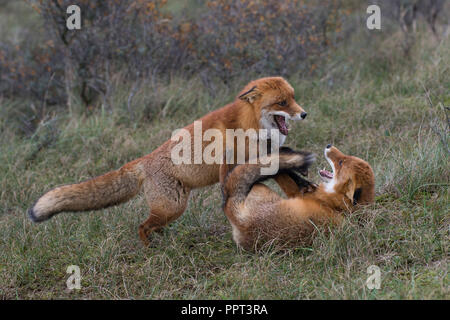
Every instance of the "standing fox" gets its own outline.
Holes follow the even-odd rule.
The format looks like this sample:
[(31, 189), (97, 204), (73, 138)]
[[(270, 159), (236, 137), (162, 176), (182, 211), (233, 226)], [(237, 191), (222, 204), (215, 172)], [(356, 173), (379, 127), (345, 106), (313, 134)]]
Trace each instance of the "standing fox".
[[(60, 212), (97, 210), (125, 202), (136, 196), (143, 186), (150, 212), (149, 218), (139, 226), (139, 237), (146, 244), (150, 243), (148, 238), (151, 232), (159, 229), (178, 218), (185, 210), (190, 190), (214, 184), (219, 181), (220, 164), (174, 164), (171, 158), (171, 150), (176, 145), (176, 141), (168, 140), (150, 154), (128, 163), (119, 169), (81, 183), (58, 187), (44, 194), (28, 211), (30, 219), (35, 222), (45, 221)], [(283, 144), (288, 132), (287, 120), (303, 120), (307, 114), (295, 101), (293, 88), (282, 77), (268, 77), (253, 81), (245, 86), (234, 102), (206, 115), (199, 120), (202, 124), (202, 133), (209, 129), (218, 129), (224, 137), (226, 129), (264, 129), (269, 130), (278, 129), (280, 133), (279, 145)], [(184, 128), (192, 135), (194, 134), (194, 123)], [(202, 149), (207, 145), (202, 141)], [(236, 152), (236, 145), (233, 140), (234, 148)], [(285, 182), (280, 180), (280, 184)]]
[[(238, 245), (248, 250), (254, 249), (267, 242), (280, 241), (284, 245), (309, 244), (317, 227), (328, 224), (341, 224), (343, 217), (342, 213), (347, 210), (352, 211), (356, 204), (368, 204), (374, 202), (374, 175), (371, 167), (367, 162), (356, 157), (345, 155), (333, 146), (329, 145), (324, 149), (325, 157), (333, 171), (320, 170), (319, 174), (323, 181), (319, 186), (315, 186), (296, 174), (295, 171), (304, 171), (314, 160), (314, 156), (306, 152), (296, 152), (286, 148), (281, 149), (279, 155), (279, 174), (288, 176), (292, 182), (290, 186), (282, 185), (282, 189), (290, 197), (286, 200), (263, 184), (257, 183), (268, 178), (260, 175), (260, 164), (245, 164), (234, 167), (231, 171), (222, 173), (225, 177), (222, 186), (224, 198), (224, 210), (233, 230), (233, 238)], [(220, 171), (228, 169), (224, 165)]]

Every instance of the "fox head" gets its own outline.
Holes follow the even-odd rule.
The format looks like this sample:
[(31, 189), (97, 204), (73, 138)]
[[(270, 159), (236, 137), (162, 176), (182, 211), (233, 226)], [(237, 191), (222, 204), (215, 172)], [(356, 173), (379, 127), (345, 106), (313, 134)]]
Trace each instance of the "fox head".
[(284, 79), (280, 77), (267, 77), (252, 81), (242, 90), (238, 97), (241, 100), (251, 105), (254, 109), (256, 115), (259, 115), (259, 129), (264, 129), (269, 130), (274, 129), (278, 129), (280, 134), (280, 139), (283, 143), (288, 133), (289, 129), (288, 120), (301, 120), (306, 118), (307, 114), (303, 108), (295, 101), (294, 90), (290, 84)]
[(324, 151), (325, 157), (332, 169), (332, 173), (326, 170), (320, 170), (319, 174), (325, 185), (325, 191), (329, 193), (334, 193), (343, 194), (353, 205), (360, 204), (366, 204), (374, 202), (374, 190), (375, 180), (373, 171), (370, 165), (365, 161), (357, 157), (345, 155), (335, 147), (330, 144), (326, 146)]

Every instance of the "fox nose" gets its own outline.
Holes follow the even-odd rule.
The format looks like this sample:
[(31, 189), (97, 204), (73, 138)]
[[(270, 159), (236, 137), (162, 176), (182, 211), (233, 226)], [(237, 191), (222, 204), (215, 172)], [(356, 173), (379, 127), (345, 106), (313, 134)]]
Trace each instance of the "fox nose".
[(306, 112), (302, 112), (300, 115), (302, 119), (305, 119), (307, 115), (307, 113)]
[(332, 146), (332, 144), (329, 144), (325, 147), (328, 149), (330, 149)]

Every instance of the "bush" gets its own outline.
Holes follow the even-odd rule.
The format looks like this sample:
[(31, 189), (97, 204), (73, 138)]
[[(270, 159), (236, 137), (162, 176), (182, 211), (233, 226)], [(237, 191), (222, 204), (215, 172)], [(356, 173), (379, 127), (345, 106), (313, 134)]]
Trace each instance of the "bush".
[(187, 41), (190, 52), (195, 69), (200, 69), (226, 80), (236, 75), (249, 72), (259, 74), (275, 74), (287, 76), (295, 72), (308, 73), (314, 69), (314, 64), (333, 42), (334, 32), (340, 28), (339, 14), (336, 2), (332, 1), (325, 1), (319, 5), (312, 5), (307, 1), (293, 0), (289, 1), (253, 0), (213, 0), (207, 2), (208, 10), (191, 28), (193, 35)]
[[(146, 77), (150, 74), (165, 73), (179, 65), (183, 52), (176, 44), (176, 40), (170, 36), (171, 31), (168, 18), (161, 13), (161, 9), (167, 0), (150, 1), (146, 0), (128, 0), (114, 1), (92, 0), (50, 0), (39, 2), (39, 10), (49, 28), (49, 35), (65, 58), (65, 65), (64, 76), (69, 92), (76, 92), (86, 105), (92, 104), (99, 95), (108, 96), (111, 90), (110, 78), (118, 71), (123, 71), (126, 78)], [(80, 7), (82, 15), (82, 30), (67, 30), (66, 25), (66, 8), (74, 3)]]
[[(132, 0), (111, 1), (95, 0), (36, 0), (32, 3), (42, 18), (45, 28), (42, 44), (32, 45), (26, 41), (20, 49), (4, 43), (0, 44), (0, 69), (3, 81), (0, 87), (0, 94), (9, 96), (24, 95), (42, 101), (46, 104), (72, 104), (73, 100), (80, 100), (89, 108), (100, 98), (104, 105), (108, 106), (108, 98), (114, 89), (112, 78), (119, 74), (123, 81), (135, 82), (153, 77), (164, 78), (176, 73), (188, 78), (199, 73), (205, 81), (215, 77), (225, 81), (243, 73), (258, 75), (281, 75), (288, 76), (294, 73), (308, 74), (314, 70), (318, 61), (330, 46), (335, 43), (335, 33), (340, 27), (340, 13), (335, 1), (328, 1), (318, 4), (312, 1), (290, 0), (276, 2), (268, 0), (211, 0), (206, 3), (208, 10), (194, 21), (173, 18), (162, 12), (166, 1)], [(68, 30), (66, 26), (67, 7), (73, 4), (80, 6), (82, 17), (82, 30)]]
[(418, 18), (422, 18), (429, 25), (435, 37), (439, 38), (439, 36), (436, 25), (438, 17), (442, 12), (445, 2), (444, 0), (399, 0), (395, 1), (387, 0), (379, 0), (375, 2), (380, 5), (381, 11), (383, 15), (386, 14), (386, 17), (399, 25), (403, 33), (404, 37), (402, 45), (403, 49), (405, 55), (409, 55), (411, 49), (415, 42), (415, 37), (414, 35), (416, 31)]
[(62, 81), (61, 71), (63, 67), (61, 62), (62, 54), (54, 46), (53, 41), (49, 40), (43, 43), (37, 44), (32, 41), (33, 36), (28, 32), (21, 43), (15, 44), (0, 41), (0, 96), (9, 97), (27, 97), (41, 101), (45, 99), (47, 103), (52, 104), (61, 103), (65, 98)]
[[(363, 12), (361, 3), (350, 1), (344, 5), (336, 0), (317, 1), (309, 0), (207, 0), (195, 19), (174, 18), (164, 12), (166, 0), (35, 0), (30, 2), (39, 14), (44, 25), (42, 32), (31, 30), (19, 45), (5, 41), (0, 43), (0, 96), (11, 97), (15, 96), (28, 97), (39, 102), (39, 109), (51, 105), (78, 105), (79, 99), (88, 111), (101, 102), (107, 109), (110, 105), (109, 99), (117, 83), (129, 82), (131, 89), (130, 97), (149, 79), (166, 79), (175, 75), (187, 78), (198, 75), (214, 95), (213, 79), (226, 83), (236, 77), (244, 74), (248, 77), (279, 75), (289, 77), (296, 74), (306, 77), (313, 73), (344, 36), (348, 36), (357, 29), (345, 19), (352, 11)], [(420, 0), (409, 0), (394, 2), (381, 0), (383, 15), (386, 11), (407, 25), (408, 12), (420, 12), (433, 27), (443, 2), (439, 0), (430, 1), (430, 5)], [(82, 30), (68, 30), (66, 26), (67, 7), (74, 4), (81, 8)], [(405, 51), (410, 50), (409, 37), (405, 44)]]

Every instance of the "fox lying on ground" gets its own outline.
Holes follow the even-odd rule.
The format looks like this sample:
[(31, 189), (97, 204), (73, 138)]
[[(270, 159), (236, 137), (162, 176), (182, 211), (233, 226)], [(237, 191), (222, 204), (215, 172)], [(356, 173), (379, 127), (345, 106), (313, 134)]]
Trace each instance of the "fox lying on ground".
[[(139, 226), (139, 238), (147, 245), (150, 233), (161, 228), (179, 217), (185, 210), (190, 190), (218, 183), (220, 164), (173, 164), (171, 157), (171, 150), (177, 142), (169, 140), (149, 154), (128, 163), (119, 169), (81, 183), (58, 187), (44, 194), (28, 211), (29, 216), (33, 222), (41, 222), (60, 212), (96, 210), (125, 202), (136, 196), (143, 187), (150, 210), (149, 218)], [(226, 137), (225, 129), (268, 129), (278, 129), (280, 133), (279, 145), (282, 145), (288, 133), (287, 120), (303, 120), (307, 114), (295, 101), (293, 88), (282, 77), (267, 77), (250, 82), (239, 94), (235, 101), (198, 119), (202, 122), (202, 133), (206, 130), (213, 128), (217, 129)], [(193, 136), (194, 130), (194, 123), (184, 128)], [(281, 178), (278, 183), (285, 183)], [(203, 149), (207, 143), (203, 142)]]
[[(294, 183), (290, 185), (282, 185), (282, 189), (290, 198), (284, 199), (264, 184), (258, 183), (270, 177), (260, 175), (260, 164), (244, 164), (236, 166), (230, 171), (220, 173), (225, 176), (222, 186), (224, 201), (224, 211), (232, 226), (234, 240), (240, 246), (248, 250), (256, 249), (265, 243), (273, 241), (285, 246), (304, 244), (309, 244), (317, 227), (328, 224), (341, 224), (344, 211), (352, 211), (357, 204), (368, 204), (374, 202), (374, 172), (367, 162), (356, 157), (345, 155), (333, 146), (329, 145), (324, 150), (325, 157), (332, 168), (332, 172), (320, 169), (319, 174), (323, 181), (319, 186), (312, 184), (295, 173), (295, 171), (304, 170), (314, 161), (314, 156), (307, 152), (296, 152), (286, 148), (281, 148), (279, 155), (279, 174), (289, 176)], [(220, 170), (227, 171), (228, 167), (224, 166)]]

